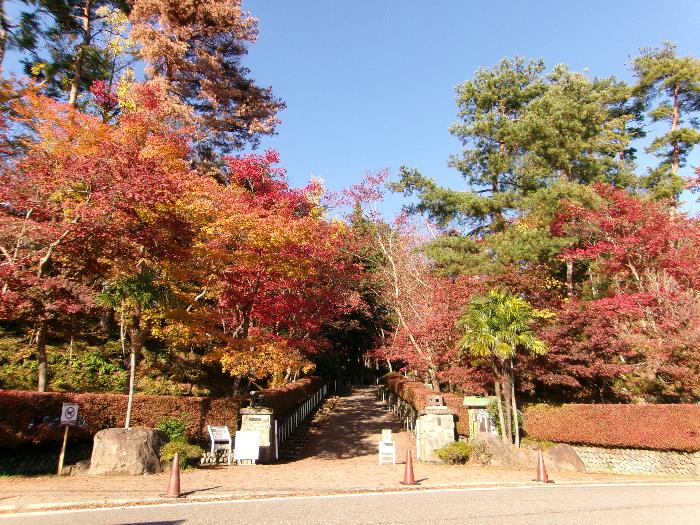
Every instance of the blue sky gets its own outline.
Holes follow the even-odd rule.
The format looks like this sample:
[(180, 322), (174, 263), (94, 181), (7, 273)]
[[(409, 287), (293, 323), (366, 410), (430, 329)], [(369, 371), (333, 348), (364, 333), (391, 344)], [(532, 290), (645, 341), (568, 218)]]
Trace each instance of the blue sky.
[[(244, 61), (259, 84), (272, 86), (275, 94), (287, 103), (277, 135), (263, 140), (261, 147), (277, 149), (294, 185), (304, 185), (312, 175), (322, 177), (332, 191), (359, 181), (365, 171), (388, 167), (395, 175), (402, 164), (414, 167), (445, 185), (466, 189), (460, 174), (446, 165), (448, 156), (461, 150), (460, 143), (446, 131), (456, 119), (455, 87), (480, 67), (489, 67), (505, 56), (543, 57), (549, 67), (562, 62), (579, 71), (587, 67), (591, 74), (632, 80), (627, 64), (641, 46), (657, 46), (666, 39), (677, 43), (679, 53), (700, 56), (700, 0), (569, 0), (476, 1), (472, 0), (296, 0), (244, 0), (244, 5), (259, 21), (259, 37)], [(393, 194), (382, 207), (386, 215), (394, 214), (406, 200)], [(700, 166), (700, 150), (691, 154), (690, 165)], [(689, 210), (696, 211), (695, 196), (687, 196)], [(9, 57), (6, 65), (12, 70), (17, 57)], [(642, 166), (656, 159), (640, 158)]]
[[(549, 67), (562, 62), (577, 70), (588, 68), (592, 75), (632, 79), (627, 64), (641, 46), (657, 46), (666, 39), (677, 43), (679, 53), (700, 56), (699, 0), (654, 1), (650, 0), (508, 1), (428, 0), (302, 0), (298, 1), (244, 0), (244, 5), (259, 21), (259, 38), (245, 61), (257, 81), (270, 86), (287, 104), (277, 136), (264, 140), (263, 147), (277, 148), (293, 182), (302, 185), (312, 174), (323, 178), (330, 189), (338, 189), (359, 180), (364, 171), (389, 167), (394, 175), (402, 163), (418, 169), (448, 186), (466, 188), (458, 172), (446, 166), (448, 155), (461, 151), (461, 144), (446, 131), (457, 115), (453, 89), (480, 67), (489, 67), (505, 56), (543, 57)], [(404, 197), (392, 196), (383, 208), (388, 215), (399, 208)], [(700, 165), (700, 151), (691, 156), (691, 164)]]

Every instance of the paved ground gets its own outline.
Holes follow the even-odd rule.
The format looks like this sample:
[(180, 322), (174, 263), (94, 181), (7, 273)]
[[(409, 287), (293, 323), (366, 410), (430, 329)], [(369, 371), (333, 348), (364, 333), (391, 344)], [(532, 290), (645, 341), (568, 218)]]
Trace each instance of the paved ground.
[[(473, 466), (455, 466), (415, 463), (415, 475), (420, 487), (404, 487), (400, 484), (404, 471), (403, 460), (407, 446), (413, 445), (410, 433), (404, 432), (392, 414), (375, 398), (373, 388), (357, 388), (353, 394), (339, 399), (333, 412), (310, 441), (304, 459), (276, 465), (219, 466), (185, 471), (181, 473), (181, 489), (188, 501), (202, 501), (222, 499), (403, 490), (419, 490), (423, 488), (512, 486), (531, 485), (534, 472)], [(163, 502), (161, 496), (165, 491), (168, 473), (135, 477), (124, 476), (96, 477), (85, 475), (58, 478), (54, 476), (0, 478), (0, 512), (37, 509)], [(559, 484), (647, 482), (667, 478), (639, 477), (614, 475), (562, 473), (550, 472), (550, 477)], [(377, 466), (376, 447), (383, 427), (395, 430), (400, 464)]]
[(30, 513), (0, 516), (0, 524), (11, 521), (17, 525), (43, 525), (48, 520), (54, 525), (72, 525), (77, 522), (101, 525), (121, 523), (139, 524), (246, 524), (250, 523), (322, 525), (333, 524), (440, 524), (444, 523), (512, 525), (545, 524), (551, 523), (585, 525), (616, 524), (655, 524), (662, 525), (697, 523), (700, 513), (700, 485), (689, 486), (595, 486), (577, 487), (556, 485), (514, 488), (441, 490), (409, 493), (380, 493), (323, 497), (281, 498), (258, 500), (182, 504), (42, 513)]

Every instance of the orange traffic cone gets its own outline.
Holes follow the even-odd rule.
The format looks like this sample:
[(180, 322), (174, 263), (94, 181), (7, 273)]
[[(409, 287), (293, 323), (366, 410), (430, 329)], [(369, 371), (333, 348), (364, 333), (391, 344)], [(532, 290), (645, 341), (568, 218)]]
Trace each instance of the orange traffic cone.
[(170, 498), (176, 498), (180, 497), (180, 475), (179, 454), (180, 453), (176, 452), (173, 457), (172, 461), (170, 474), (169, 479), (167, 485), (165, 497)]
[(548, 483), (555, 483), (551, 480), (549, 480), (546, 470), (543, 455), (542, 450), (538, 450), (538, 458), (537, 477), (535, 481), (539, 482)]
[(408, 447), (406, 455), (405, 470), (404, 479), (400, 484), (407, 485), (416, 485), (417, 483), (414, 476), (411, 451)]

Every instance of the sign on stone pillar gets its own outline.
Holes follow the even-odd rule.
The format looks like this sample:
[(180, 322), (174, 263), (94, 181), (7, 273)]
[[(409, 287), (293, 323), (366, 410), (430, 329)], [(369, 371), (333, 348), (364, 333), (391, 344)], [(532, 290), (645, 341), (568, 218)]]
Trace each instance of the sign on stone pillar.
[(416, 426), (416, 435), (417, 457), (419, 460), (429, 462), (436, 462), (440, 461), (434, 451), (456, 440), (455, 414), (445, 406), (435, 405), (433, 406), (426, 406), (423, 412), (419, 414)]
[(259, 461), (264, 462), (272, 462), (275, 458), (275, 442), (273, 413), (272, 409), (265, 407), (249, 407), (240, 409), (241, 419), (241, 431), (253, 431), (258, 433), (260, 437), (260, 448)]

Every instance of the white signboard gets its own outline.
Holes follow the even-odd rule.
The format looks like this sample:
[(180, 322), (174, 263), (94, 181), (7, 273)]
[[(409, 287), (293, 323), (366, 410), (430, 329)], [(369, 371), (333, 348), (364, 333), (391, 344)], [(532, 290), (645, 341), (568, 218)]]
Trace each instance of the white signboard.
[(61, 425), (69, 425), (73, 426), (78, 424), (78, 413), (79, 405), (76, 403), (65, 403), (64, 401), (61, 414)]
[(209, 433), (212, 441), (217, 442), (231, 442), (231, 437), (227, 426), (208, 426)]
[(240, 462), (241, 461), (248, 460), (254, 463), (258, 460), (260, 444), (260, 434), (256, 431), (238, 431), (235, 435), (235, 440), (234, 461)]

